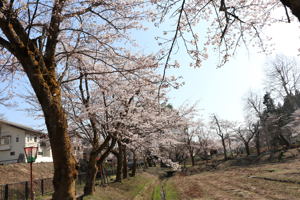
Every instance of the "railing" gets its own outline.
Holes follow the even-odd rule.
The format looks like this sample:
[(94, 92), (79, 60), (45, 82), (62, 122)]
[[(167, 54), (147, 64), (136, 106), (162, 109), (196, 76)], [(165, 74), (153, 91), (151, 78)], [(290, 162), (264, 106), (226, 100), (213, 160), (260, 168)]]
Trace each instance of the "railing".
[[(19, 182), (21, 183), (8, 184), (4, 185), (0, 185), (0, 200), (25, 200), (29, 199), (30, 195), (30, 186), (29, 182)], [(46, 179), (34, 180), (33, 183), (33, 191), (35, 192), (35, 196), (42, 196), (50, 193), (54, 191), (53, 190), (52, 178), (48, 178)]]
[[(19, 182), (21, 183), (16, 183), (10, 184), (0, 185), (0, 200), (29, 200), (30, 198), (30, 183), (28, 182)], [(38, 199), (46, 199), (46, 197), (42, 198), (46, 195), (51, 196), (54, 190), (53, 187), (52, 178), (45, 178), (47, 179), (43, 179), (35, 180), (33, 182), (33, 186), (34, 196)], [(82, 195), (83, 187), (85, 183), (86, 175), (85, 173), (82, 173), (77, 176), (76, 185), (76, 193), (78, 198), (76, 199), (82, 199)], [(115, 170), (105, 170), (106, 176), (110, 176), (115, 174)], [(96, 179), (100, 179), (99, 175)]]

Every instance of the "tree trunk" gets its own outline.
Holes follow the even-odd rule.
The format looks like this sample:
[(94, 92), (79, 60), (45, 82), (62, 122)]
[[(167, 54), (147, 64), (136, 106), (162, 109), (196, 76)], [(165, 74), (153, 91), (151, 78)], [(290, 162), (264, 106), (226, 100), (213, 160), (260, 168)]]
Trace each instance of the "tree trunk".
[[(108, 145), (111, 138), (110, 136), (107, 136), (102, 144), (99, 146), (96, 145), (90, 153), (90, 157), (88, 163), (88, 168), (87, 172), (86, 183), (84, 189), (84, 195), (89, 195), (93, 194), (95, 190), (95, 186), (96, 178), (99, 166), (100, 166), (100, 169), (102, 163), (99, 165), (98, 164), (97, 157), (102, 150)], [(98, 142), (98, 139), (96, 139), (95, 144), (99, 143)], [(95, 134), (97, 134), (96, 131)], [(95, 140), (95, 137), (94, 138)]]
[[(76, 165), (76, 161), (72, 153), (71, 143), (68, 131), (67, 119), (61, 102), (61, 90), (59, 84), (56, 79), (55, 70), (55, 66), (46, 71), (46, 75), (42, 73), (47, 69), (44, 69), (35, 62), (33, 62), (34, 58), (30, 55), (26, 58), (22, 58), (27, 55), (23, 51), (24, 55), (18, 55), (19, 59), (24, 67), (26, 73), (42, 108), (49, 137), (53, 157), (54, 171), (53, 183), (54, 187), (53, 200), (60, 200), (62, 199), (67, 200), (75, 199), (75, 182), (77, 174)], [(18, 53), (22, 53), (21, 49)]]
[(122, 180), (122, 174), (123, 154), (121, 142), (118, 142), (118, 153), (116, 154), (117, 158), (117, 164), (116, 179), (115, 181), (117, 182), (121, 182)]
[(60, 85), (57, 79), (55, 57), (56, 51), (55, 53), (60, 23), (60, 15), (64, 6), (65, 1), (55, 1), (52, 10), (51, 20), (48, 28), (47, 41), (44, 54), (36, 45), (36, 41), (31, 39), (27, 32), (18, 18), (10, 14), (15, 12), (13, 8), (7, 12), (2, 12), (2, 14), (7, 16), (0, 18), (8, 20), (1, 20), (0, 27), (7, 40), (4, 47), (14, 55), (21, 64), (27, 76), (41, 106), (45, 119), (46, 126), (48, 131), (53, 158), (54, 170), (53, 184), (54, 186), (54, 192), (52, 196), (54, 200), (75, 200), (75, 182), (77, 174), (76, 165), (76, 161), (71, 152), (71, 144), (68, 132), (68, 125), (66, 116), (61, 101), (61, 90)]
[(74, 157), (71, 152), (71, 144), (69, 136), (67, 130), (67, 121), (62, 110), (61, 111), (62, 116), (56, 116), (60, 114), (46, 115), (44, 113), (45, 117), (47, 126), (49, 134), (52, 153), (53, 154), (54, 174), (53, 180), (54, 190), (53, 197), (52, 195), (53, 200), (59, 200), (63, 199), (67, 200), (71, 200), (75, 199), (75, 182), (77, 174), (76, 166), (76, 162)]
[(195, 165), (194, 155), (192, 150), (188, 151), (190, 152), (191, 162), (192, 162), (192, 166), (196, 166)]
[[(71, 142), (68, 133), (67, 119), (63, 108), (61, 104), (60, 88), (57, 83), (55, 79), (52, 80), (53, 85), (51, 87), (53, 91), (51, 96), (46, 92), (47, 88), (42, 88), (37, 84), (45, 84), (44, 82), (37, 82), (34, 78), (31, 82), (42, 108), (45, 118), (45, 120), (49, 136), (52, 154), (53, 156), (54, 172), (53, 183), (54, 187), (53, 200), (60, 200), (62, 199), (71, 200), (75, 199), (75, 182), (77, 174), (76, 165), (76, 161), (74, 157), (71, 152)], [(30, 74), (33, 76), (38, 76), (38, 74)]]
[(148, 167), (148, 165), (146, 164), (148, 164), (147, 161), (146, 157), (144, 156), (143, 155), (144, 168), (145, 169), (149, 168)]
[(87, 175), (86, 179), (86, 183), (84, 189), (84, 195), (92, 195), (95, 191), (95, 186), (97, 171), (98, 173), (98, 168), (96, 164), (97, 160), (97, 153), (95, 151), (91, 151), (90, 156), (88, 163)]
[(247, 156), (251, 155), (250, 154), (250, 150), (249, 143), (246, 142), (244, 143)]
[(135, 151), (132, 151), (133, 155), (133, 160), (132, 171), (131, 175), (133, 178), (136, 174), (137, 162), (136, 155)]
[(104, 161), (108, 156), (111, 152), (111, 151), (114, 147), (116, 143), (117, 140), (114, 138), (112, 138), (111, 143), (109, 146), (101, 156), (100, 154), (100, 157), (98, 161), (97, 162), (98, 167), (100, 167), (103, 163)]
[(256, 133), (255, 138), (255, 144), (257, 155), (258, 157), (261, 153), (260, 148), (260, 133), (258, 133), (260, 132)]
[(221, 139), (222, 140), (222, 144), (224, 153), (224, 160), (228, 160), (226, 147), (225, 140), (223, 136)]
[(128, 176), (128, 165), (127, 161), (126, 146), (124, 145), (122, 145), (123, 153), (123, 179), (126, 179)]

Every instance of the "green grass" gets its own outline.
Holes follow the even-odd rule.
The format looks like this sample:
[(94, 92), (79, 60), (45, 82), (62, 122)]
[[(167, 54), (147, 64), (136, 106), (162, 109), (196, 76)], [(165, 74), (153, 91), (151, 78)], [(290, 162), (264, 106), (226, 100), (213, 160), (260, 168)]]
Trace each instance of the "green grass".
[(156, 185), (154, 188), (152, 195), (152, 200), (161, 200), (161, 186), (160, 185)]
[[(96, 190), (94, 195), (84, 197), (85, 200), (161, 200), (162, 185), (165, 193), (166, 200), (178, 200), (180, 199), (174, 183), (173, 184), (172, 179), (165, 179), (161, 180), (157, 177), (164, 174), (164, 169), (154, 168), (149, 169), (150, 173), (148, 172), (139, 173), (134, 177), (130, 177), (122, 181), (122, 183), (111, 183), (105, 187), (96, 186)], [(77, 191), (82, 191), (84, 184), (80, 185), (77, 185)], [(37, 200), (41, 200), (45, 198), (45, 196), (41, 197), (38, 197)]]
[(37, 200), (40, 200), (51, 199), (52, 195), (51, 194), (47, 194), (48, 195), (39, 196), (37, 196), (33, 199)]
[[(113, 183), (106, 187), (96, 187), (96, 191), (94, 195), (92, 196), (88, 196), (84, 199), (86, 200), (117, 200), (115, 199), (122, 200), (131, 200), (142, 193), (145, 189), (149, 185), (154, 182), (154, 177), (149, 175), (150, 174), (141, 173), (143, 174), (140, 174), (135, 177), (131, 177), (126, 179), (121, 183)], [(151, 196), (151, 192), (147, 195)]]
[(164, 187), (165, 192), (166, 200), (179, 200), (179, 195), (177, 191), (175, 186), (170, 181), (166, 181), (168, 182), (165, 182)]

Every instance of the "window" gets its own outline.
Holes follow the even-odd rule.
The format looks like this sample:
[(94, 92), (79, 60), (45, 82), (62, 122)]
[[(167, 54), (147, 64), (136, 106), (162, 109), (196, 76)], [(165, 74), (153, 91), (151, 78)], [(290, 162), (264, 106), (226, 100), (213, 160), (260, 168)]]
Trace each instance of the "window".
[(38, 156), (39, 155), (43, 156), (43, 152), (38, 152)]
[(9, 145), (10, 143), (10, 136), (2, 136), (4, 137), (0, 137), (0, 145)]
[(16, 142), (19, 142), (19, 137), (16, 137)]
[(10, 152), (10, 155), (13, 156), (15, 155), (15, 152)]
[(34, 137), (34, 142), (37, 142), (37, 137)]

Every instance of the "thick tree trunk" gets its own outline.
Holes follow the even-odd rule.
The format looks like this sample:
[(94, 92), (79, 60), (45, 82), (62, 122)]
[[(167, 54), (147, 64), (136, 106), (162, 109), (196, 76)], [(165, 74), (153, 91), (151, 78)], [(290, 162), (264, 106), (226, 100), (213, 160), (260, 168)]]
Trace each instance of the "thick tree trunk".
[(71, 143), (68, 131), (67, 119), (61, 102), (61, 91), (59, 83), (57, 81), (55, 71), (55, 64), (47, 69), (41, 64), (34, 62), (34, 56), (30, 54), (26, 57), (26, 53), (24, 49), (19, 49), (16, 53), (16, 55), (21, 62), (42, 108), (48, 132), (53, 157), (54, 169), (54, 174), (53, 183), (54, 187), (53, 200), (60, 200), (62, 199), (67, 200), (75, 199), (75, 182), (77, 174), (76, 165), (76, 161), (71, 152)]
[(121, 182), (122, 180), (122, 172), (123, 156), (122, 146), (121, 142), (118, 142), (118, 153), (116, 154), (117, 158), (117, 164), (116, 179), (115, 181), (117, 182)]
[(32, 78), (30, 81), (40, 103), (43, 111), (48, 132), (50, 141), (51, 148), (53, 156), (54, 170), (54, 175), (53, 182), (54, 188), (53, 199), (56, 200), (66, 199), (67, 200), (75, 199), (75, 182), (77, 174), (76, 165), (76, 160), (72, 154), (70, 138), (68, 132), (67, 119), (63, 108), (61, 104), (60, 88), (53, 75), (52, 80), (50, 85), (52, 92), (48, 91), (50, 87), (43, 82), (43, 81), (34, 76), (39, 76), (39, 74), (32, 74), (30, 73), (29, 77)]
[(96, 177), (98, 170), (98, 168), (96, 164), (97, 162), (97, 153), (95, 151), (91, 151), (90, 156), (88, 163), (87, 175), (86, 179), (86, 183), (84, 189), (84, 195), (90, 195), (94, 193), (95, 191), (95, 187)]
[(132, 151), (133, 155), (133, 162), (131, 175), (133, 178), (136, 174), (137, 162), (136, 155), (135, 151)]
[(222, 143), (224, 154), (224, 160), (228, 160), (226, 147), (225, 140), (222, 136), (221, 141), (222, 139)]
[(76, 162), (71, 152), (71, 144), (69, 136), (67, 130), (67, 123), (62, 110), (61, 111), (61, 115), (57, 116), (59, 113), (49, 115), (45, 115), (46, 122), (50, 138), (51, 150), (52, 150), (54, 167), (54, 174), (53, 183), (54, 187), (53, 200), (60, 200), (62, 199), (71, 200), (75, 199), (75, 182), (77, 174), (76, 166)]
[(65, 1), (55, 1), (53, 5), (51, 19), (48, 28), (47, 41), (44, 52), (37, 47), (36, 41), (31, 39), (27, 32), (18, 18), (10, 14), (15, 12), (13, 6), (6, 8), (10, 9), (2, 12), (4, 16), (0, 23), (0, 27), (7, 40), (4, 44), (4, 47), (14, 55), (21, 64), (31, 84), (43, 111), (48, 132), (53, 157), (54, 169), (54, 174), (53, 181), (54, 187), (53, 200), (71, 200), (75, 199), (75, 182), (77, 174), (75, 159), (71, 152), (71, 144), (68, 132), (67, 118), (61, 103), (61, 90), (56, 75), (56, 66), (55, 59), (57, 39), (59, 34), (59, 28), (61, 20), (60, 15), (64, 6)]
[(128, 165), (127, 161), (126, 146), (124, 145), (122, 146), (123, 152), (123, 179), (126, 179), (128, 176)]
[[(111, 138), (109, 135), (108, 137), (106, 137), (103, 143), (99, 146), (96, 145), (92, 151), (91, 150), (90, 157), (88, 163), (88, 168), (86, 182), (84, 189), (84, 195), (90, 195), (94, 193), (95, 189), (95, 185), (97, 173), (99, 168), (101, 169), (102, 164), (104, 159), (105, 159), (108, 154), (105, 150), (104, 157), (103, 154), (97, 162), (97, 158), (100, 152), (106, 147), (107, 147)], [(111, 145), (107, 148), (110, 149)], [(113, 145), (113, 140), (112, 143)], [(100, 159), (100, 163), (99, 161)]]

